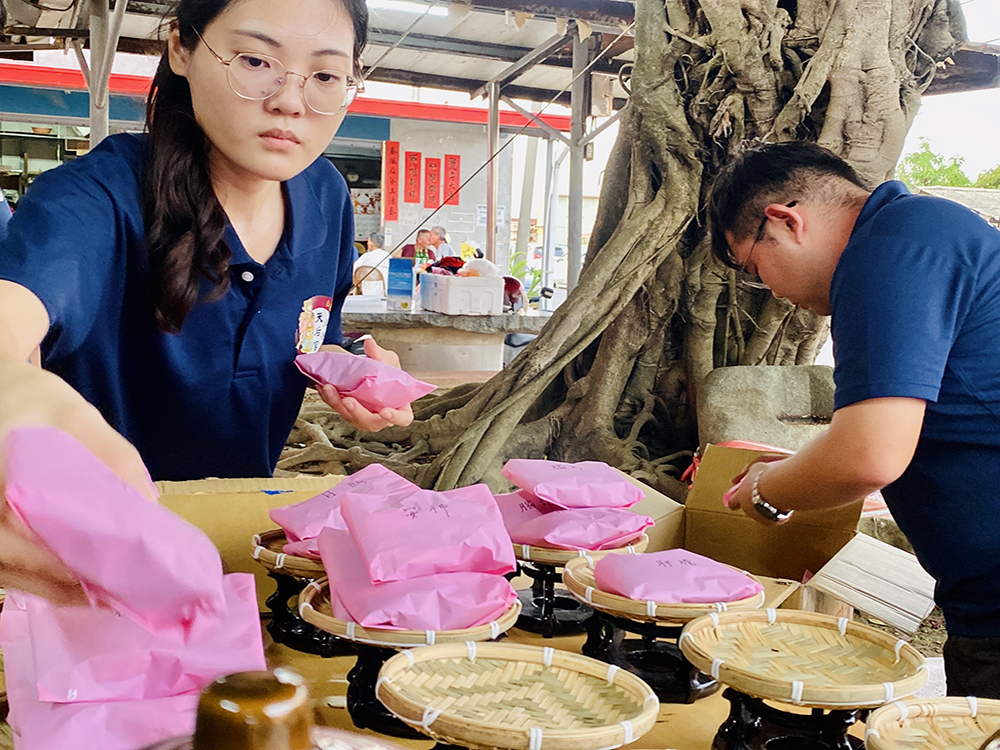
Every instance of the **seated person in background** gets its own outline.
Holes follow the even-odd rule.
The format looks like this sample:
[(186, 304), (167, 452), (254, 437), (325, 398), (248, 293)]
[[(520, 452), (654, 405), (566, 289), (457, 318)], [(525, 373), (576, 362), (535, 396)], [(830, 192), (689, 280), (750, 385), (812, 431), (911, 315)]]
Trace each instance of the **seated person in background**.
[(436, 251), (439, 257), (454, 256), (455, 252), (452, 247), (448, 242), (447, 230), (441, 226), (433, 226), (430, 231), (430, 238), (429, 243)]
[(414, 258), (416, 255), (416, 248), (419, 246), (426, 250), (428, 256), (431, 261), (437, 261), (437, 256), (430, 244), (431, 230), (425, 229), (420, 229), (417, 233), (415, 243), (404, 245), (397, 257), (406, 258)]
[(354, 276), (356, 284), (360, 282), (360, 293), (364, 295), (385, 296), (386, 292), (385, 278), (388, 272), (388, 260), (390, 256), (389, 252), (383, 249), (384, 239), (383, 235), (379, 233), (374, 233), (367, 240), (368, 250), (359, 257), (354, 263)]

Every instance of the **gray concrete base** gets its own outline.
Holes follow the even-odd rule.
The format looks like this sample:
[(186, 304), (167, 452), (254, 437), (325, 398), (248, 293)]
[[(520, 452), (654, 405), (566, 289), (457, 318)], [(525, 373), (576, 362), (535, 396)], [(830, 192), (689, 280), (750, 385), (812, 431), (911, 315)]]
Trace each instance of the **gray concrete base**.
[(371, 326), (370, 333), (382, 347), (392, 350), (399, 356), (401, 367), (406, 371), (451, 370), (474, 371), (500, 371), (503, 367), (504, 333), (479, 333), (447, 328), (407, 328)]

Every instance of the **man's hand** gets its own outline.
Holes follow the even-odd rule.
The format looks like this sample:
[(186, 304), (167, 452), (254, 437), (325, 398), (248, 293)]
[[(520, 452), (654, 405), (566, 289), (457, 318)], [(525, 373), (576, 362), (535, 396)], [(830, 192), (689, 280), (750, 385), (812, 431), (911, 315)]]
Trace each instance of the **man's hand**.
[(785, 524), (788, 519), (780, 521), (774, 521), (762, 515), (752, 503), (752, 489), (754, 481), (767, 471), (770, 463), (782, 459), (777, 457), (762, 457), (749, 466), (747, 470), (733, 480), (734, 484), (724, 497), (724, 501), (729, 509), (736, 510), (742, 509), (747, 516), (764, 525), (771, 526)]
[[(316, 389), (325, 402), (343, 418), (358, 429), (368, 432), (375, 432), (390, 426), (399, 426), (404, 427), (410, 425), (414, 420), (412, 408), (408, 405), (400, 409), (385, 408), (376, 413), (367, 409), (354, 398), (341, 396), (334, 386), (317, 384)], [(394, 352), (381, 348), (372, 338), (365, 339), (365, 354), (372, 359), (399, 368), (400, 364), (398, 356)]]

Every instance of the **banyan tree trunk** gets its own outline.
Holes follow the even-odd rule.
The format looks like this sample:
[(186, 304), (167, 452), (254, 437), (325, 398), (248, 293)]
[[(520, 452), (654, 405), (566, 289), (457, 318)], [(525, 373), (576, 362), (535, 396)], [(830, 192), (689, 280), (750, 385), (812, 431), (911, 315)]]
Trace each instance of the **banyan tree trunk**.
[(529, 348), (490, 382), (428, 397), (415, 405), (416, 422), (409, 428), (360, 435), (326, 412), (304, 413), (292, 438), (312, 443), (288, 454), (278, 468), (354, 468), (379, 461), (425, 486), (446, 489), (482, 481), (500, 483), (499, 469), (511, 456), (606, 461), (678, 498), (685, 494), (677, 473), (697, 441), (693, 404), (700, 384), (713, 368), (732, 365), (810, 364), (828, 334), (827, 321), (744, 284), (709, 256), (703, 206), (713, 176), (749, 141), (813, 139), (844, 157), (872, 187), (891, 176), (922, 95), (937, 68), (965, 38), (958, 0), (636, 0), (635, 62), (630, 81), (631, 95), (605, 175), (597, 219), (580, 282)]

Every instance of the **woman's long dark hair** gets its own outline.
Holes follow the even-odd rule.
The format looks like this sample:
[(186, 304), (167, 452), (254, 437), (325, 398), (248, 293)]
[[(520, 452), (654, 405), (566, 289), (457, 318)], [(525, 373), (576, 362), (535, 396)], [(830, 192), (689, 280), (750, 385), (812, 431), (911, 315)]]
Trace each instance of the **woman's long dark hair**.
[[(179, 333), (187, 315), (201, 297), (203, 282), (207, 280), (215, 289), (205, 298), (216, 298), (228, 289), (231, 252), (223, 241), (225, 215), (211, 184), (207, 155), (211, 144), (195, 120), (188, 81), (171, 70), (166, 50), (159, 64), (147, 101), (146, 125), (149, 136), (149, 155), (144, 178), (143, 196), (148, 249), (155, 275), (154, 300), (157, 324), (163, 332)], [(179, 0), (172, 25), (179, 29), (181, 44), (190, 51), (196, 47), (200, 33), (235, 0)], [(358, 62), (367, 40), (368, 14), (365, 0), (340, 0), (353, 23), (355, 35), (354, 56)]]

